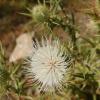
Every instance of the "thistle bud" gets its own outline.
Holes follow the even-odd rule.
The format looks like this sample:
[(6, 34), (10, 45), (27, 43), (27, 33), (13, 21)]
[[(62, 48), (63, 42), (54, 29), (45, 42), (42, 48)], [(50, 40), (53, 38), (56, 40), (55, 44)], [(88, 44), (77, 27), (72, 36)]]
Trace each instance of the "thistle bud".
[(43, 22), (47, 21), (47, 20), (49, 17), (49, 11), (47, 7), (43, 5), (35, 5), (37, 6), (33, 7), (31, 14), (32, 13), (33, 20), (36, 22)]

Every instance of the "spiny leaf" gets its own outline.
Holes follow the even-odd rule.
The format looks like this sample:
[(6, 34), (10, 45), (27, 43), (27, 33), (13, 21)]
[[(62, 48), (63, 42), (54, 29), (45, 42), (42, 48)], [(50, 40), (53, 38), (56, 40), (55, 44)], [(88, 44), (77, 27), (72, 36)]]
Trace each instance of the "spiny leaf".
[(8, 79), (9, 79), (9, 74), (5, 69), (1, 69), (0, 67), (0, 85), (5, 85), (6, 84)]

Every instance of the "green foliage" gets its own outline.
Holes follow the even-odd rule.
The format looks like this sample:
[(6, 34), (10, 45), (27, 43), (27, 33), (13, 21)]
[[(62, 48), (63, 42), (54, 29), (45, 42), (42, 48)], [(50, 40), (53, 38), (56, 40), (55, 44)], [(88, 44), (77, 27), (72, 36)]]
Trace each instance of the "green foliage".
[(0, 95), (1, 95), (6, 92), (6, 88), (8, 87), (6, 87), (9, 79), (9, 74), (7, 70), (6, 69), (5, 64), (5, 60), (4, 51), (1, 44), (0, 45)]

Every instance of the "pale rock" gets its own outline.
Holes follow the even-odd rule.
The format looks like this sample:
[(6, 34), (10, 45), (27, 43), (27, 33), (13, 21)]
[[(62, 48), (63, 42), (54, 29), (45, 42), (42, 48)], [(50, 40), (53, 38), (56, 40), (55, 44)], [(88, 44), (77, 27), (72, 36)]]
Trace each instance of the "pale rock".
[(32, 50), (33, 45), (32, 44), (32, 35), (24, 33), (25, 34), (20, 35), (16, 40), (16, 46), (13, 51), (9, 59), (10, 62), (14, 62), (20, 59), (22, 59), (30, 55)]

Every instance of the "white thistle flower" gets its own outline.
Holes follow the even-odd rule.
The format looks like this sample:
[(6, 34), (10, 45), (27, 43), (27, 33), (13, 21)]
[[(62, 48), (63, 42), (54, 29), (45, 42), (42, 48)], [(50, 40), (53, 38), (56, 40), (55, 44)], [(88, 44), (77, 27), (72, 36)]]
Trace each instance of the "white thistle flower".
[(26, 76), (29, 78), (31, 78), (33, 82), (37, 84), (40, 87), (37, 87), (41, 90), (39, 91), (48, 91), (53, 92), (53, 91), (61, 89), (64, 77), (64, 76), (69, 65), (70, 61), (68, 58), (68, 56), (66, 56), (63, 49), (60, 44), (58, 40), (56, 41), (52, 41), (45, 39), (47, 40), (42, 39), (41, 44), (37, 41), (33, 43), (34, 47), (33, 45), (33, 53), (30, 58), (29, 63), (30, 63), (30, 67), (25, 67)]

